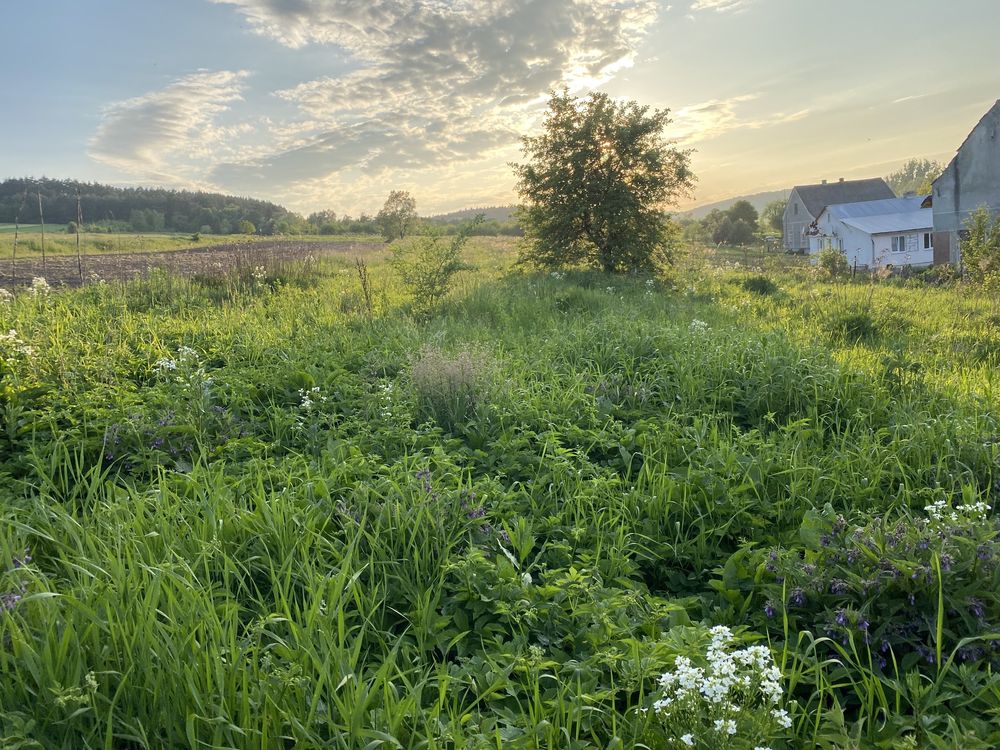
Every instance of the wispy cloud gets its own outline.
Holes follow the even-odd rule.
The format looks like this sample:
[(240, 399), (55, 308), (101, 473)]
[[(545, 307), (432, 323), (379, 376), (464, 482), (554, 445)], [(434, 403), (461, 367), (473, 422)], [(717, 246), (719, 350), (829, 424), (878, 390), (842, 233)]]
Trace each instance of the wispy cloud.
[(536, 116), (548, 90), (564, 86), (579, 92), (604, 84), (621, 70), (632, 65), (645, 34), (657, 16), (659, 0), (338, 0), (211, 0), (235, 7), (248, 21), (253, 30), (291, 48), (320, 44), (335, 45), (348, 53), (357, 67), (348, 74), (311, 80), (278, 92), (278, 97), (295, 105), (310, 128), (301, 130), (295, 143), (250, 162), (221, 163), (210, 175), (213, 180), (232, 189), (253, 189), (258, 185), (281, 186), (326, 179), (351, 168), (382, 171), (427, 170), (457, 162), (473, 162), (515, 145)]
[(712, 11), (720, 13), (743, 10), (756, 0), (696, 0), (690, 7), (691, 12), (708, 11)]
[(241, 132), (247, 129), (247, 125), (223, 126), (217, 123), (218, 116), (228, 110), (231, 103), (242, 98), (247, 71), (201, 71), (178, 79), (162, 89), (112, 104), (104, 110), (102, 122), (89, 143), (89, 155), (96, 160), (143, 179), (170, 182), (190, 182), (190, 174), (185, 175), (185, 165), (197, 160), (217, 158), (219, 146), (230, 142)]
[(712, 139), (734, 130), (760, 129), (797, 121), (803, 119), (811, 114), (811, 109), (804, 109), (793, 112), (776, 112), (763, 116), (752, 116), (744, 113), (745, 105), (758, 100), (761, 95), (754, 93), (735, 96), (727, 99), (713, 99), (680, 108), (673, 113), (674, 122), (670, 129), (671, 135), (681, 143), (691, 144)]

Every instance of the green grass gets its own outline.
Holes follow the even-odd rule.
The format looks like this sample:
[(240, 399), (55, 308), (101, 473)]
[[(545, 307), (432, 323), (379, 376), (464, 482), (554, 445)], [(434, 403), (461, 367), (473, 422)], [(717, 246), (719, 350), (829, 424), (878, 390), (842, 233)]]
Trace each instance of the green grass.
[[(931, 666), (899, 648), (899, 665), (877, 668), (878, 643), (842, 642), (820, 630), (833, 612), (763, 614), (773, 582), (765, 568), (770, 548), (810, 556), (819, 519), (915, 519), (937, 498), (994, 500), (998, 491), (1000, 306), (973, 290), (817, 282), (806, 267), (763, 272), (774, 288), (743, 271), (691, 259), (668, 279), (614, 278), (578, 271), (560, 277), (514, 271), (511, 243), (473, 240), (455, 290), (429, 319), (417, 321), (388, 265), (369, 258), (373, 307), (366, 305), (350, 258), (243, 270), (225, 278), (188, 280), (164, 277), (0, 301), (0, 363), (0, 591), (24, 594), (0, 619), (0, 746), (55, 748), (585, 748), (678, 747), (647, 709), (676, 656), (701, 653), (704, 625), (728, 624), (746, 641), (769, 642), (781, 668), (794, 724), (785, 736), (735, 738), (703, 747), (995, 747), (1000, 694), (989, 657), (959, 660), (969, 625), (948, 611), (947, 601), (981, 600), (991, 624), (999, 614), (995, 565), (981, 561), (967, 578), (956, 557), (954, 591), (933, 585)], [(864, 315), (872, 332), (856, 338), (842, 324), (845, 315)], [(994, 545), (994, 526), (977, 532)]]

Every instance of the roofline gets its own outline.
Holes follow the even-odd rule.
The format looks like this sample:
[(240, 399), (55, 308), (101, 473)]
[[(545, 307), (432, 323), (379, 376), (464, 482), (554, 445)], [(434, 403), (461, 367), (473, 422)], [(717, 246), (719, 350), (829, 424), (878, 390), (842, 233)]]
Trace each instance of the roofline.
[(940, 175), (932, 183), (932, 187), (944, 176), (956, 161), (960, 152), (968, 142), (972, 135), (994, 110), (1000, 108), (1000, 99), (998, 99), (981, 117), (974, 127), (968, 133), (956, 151), (954, 155)]

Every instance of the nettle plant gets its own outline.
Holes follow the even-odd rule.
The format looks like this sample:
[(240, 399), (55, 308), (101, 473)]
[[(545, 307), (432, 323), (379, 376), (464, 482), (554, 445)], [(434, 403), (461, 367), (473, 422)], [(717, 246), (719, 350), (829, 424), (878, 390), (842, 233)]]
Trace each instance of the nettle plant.
[(823, 631), (833, 644), (870, 653), (873, 668), (893, 672), (939, 664), (953, 653), (958, 662), (978, 662), (995, 657), (1000, 616), (1000, 531), (989, 506), (976, 500), (973, 492), (966, 492), (963, 502), (953, 505), (944, 498), (931, 503), (920, 517), (904, 513), (895, 518), (874, 518), (855, 526), (828, 508), (825, 513), (808, 513), (802, 535), (812, 548), (792, 551), (770, 550), (764, 563), (766, 600), (762, 610), (772, 632), (787, 628)]
[(711, 641), (699, 666), (686, 656), (676, 656), (674, 670), (664, 673), (659, 680), (660, 692), (651, 708), (662, 728), (669, 748), (738, 749), (770, 750), (767, 744), (773, 742), (792, 726), (792, 719), (783, 703), (782, 676), (767, 646), (759, 645), (737, 648), (733, 634), (728, 627), (720, 625), (710, 629)]

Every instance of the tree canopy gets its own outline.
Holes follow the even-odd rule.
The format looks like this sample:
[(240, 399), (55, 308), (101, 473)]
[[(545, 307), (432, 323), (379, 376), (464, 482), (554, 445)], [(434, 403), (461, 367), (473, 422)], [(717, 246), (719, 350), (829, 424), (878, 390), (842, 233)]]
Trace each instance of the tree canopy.
[(787, 199), (778, 199), (767, 204), (761, 213), (759, 222), (763, 230), (773, 232), (782, 233), (784, 228), (784, 214), (787, 204)]
[(393, 190), (389, 194), (382, 209), (378, 213), (376, 220), (380, 227), (384, 238), (388, 242), (398, 239), (403, 239), (409, 231), (417, 218), (415, 199), (406, 191)]
[(943, 172), (943, 166), (937, 161), (915, 158), (907, 161), (897, 170), (886, 176), (885, 180), (898, 196), (902, 196), (908, 193), (914, 193), (920, 195), (930, 194), (933, 181)]
[(690, 152), (673, 147), (664, 139), (663, 131), (670, 122), (669, 110), (651, 110), (632, 101), (619, 103), (599, 92), (579, 101), (565, 90), (551, 97), (542, 133), (522, 139), (525, 163), (513, 165), (524, 207), (520, 218), (528, 241), (523, 259), (546, 268), (582, 262), (607, 272), (652, 270), (669, 259), (668, 227), (664, 209), (691, 189), (694, 179), (690, 166)]

